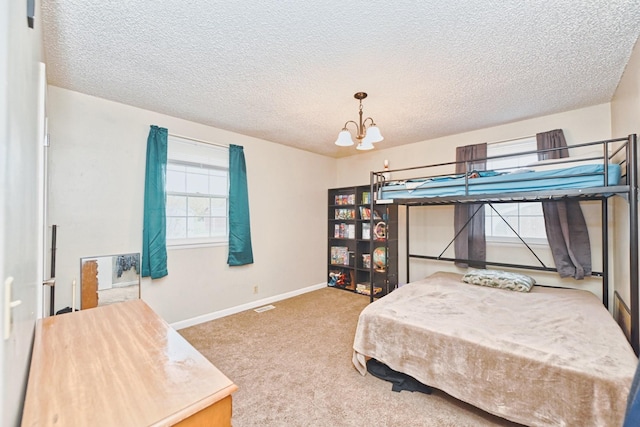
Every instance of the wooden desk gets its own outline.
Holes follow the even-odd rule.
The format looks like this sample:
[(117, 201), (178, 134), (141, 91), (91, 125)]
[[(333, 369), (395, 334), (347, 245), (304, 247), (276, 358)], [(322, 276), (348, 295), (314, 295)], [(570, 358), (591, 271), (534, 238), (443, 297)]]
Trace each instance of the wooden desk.
[(141, 299), (40, 319), (36, 325), (35, 338), (22, 423), (23, 426), (195, 426), (231, 426), (231, 395), (238, 387), (223, 374), (155, 313)]

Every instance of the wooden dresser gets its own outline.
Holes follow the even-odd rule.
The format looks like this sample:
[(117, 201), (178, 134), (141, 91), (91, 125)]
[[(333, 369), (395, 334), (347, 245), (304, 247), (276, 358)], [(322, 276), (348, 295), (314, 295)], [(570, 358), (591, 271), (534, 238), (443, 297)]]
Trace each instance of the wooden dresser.
[(24, 426), (231, 426), (231, 395), (238, 387), (215, 367), (141, 300), (135, 300), (41, 319), (36, 324), (35, 339), (22, 422)]

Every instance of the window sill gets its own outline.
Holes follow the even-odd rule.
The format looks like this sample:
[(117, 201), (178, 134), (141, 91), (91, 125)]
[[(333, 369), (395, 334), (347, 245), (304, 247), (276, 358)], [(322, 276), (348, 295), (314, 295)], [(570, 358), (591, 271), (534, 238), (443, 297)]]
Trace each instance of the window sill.
[[(518, 239), (508, 239), (491, 238), (487, 238), (486, 241), (487, 246), (499, 246), (518, 247), (522, 247), (525, 245)], [(534, 247), (548, 247), (549, 245), (547, 239), (536, 239), (534, 240), (525, 241), (527, 245)]]
[(187, 243), (167, 243), (167, 250), (170, 251), (175, 250), (192, 249), (213, 247), (228, 246), (228, 241), (222, 242), (209, 242)]

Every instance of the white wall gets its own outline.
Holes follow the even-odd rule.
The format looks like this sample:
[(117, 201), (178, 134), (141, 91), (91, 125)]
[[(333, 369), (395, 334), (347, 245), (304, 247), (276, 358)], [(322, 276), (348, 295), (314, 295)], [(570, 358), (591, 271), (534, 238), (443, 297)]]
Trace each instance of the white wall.
[[(151, 123), (168, 128), (171, 133), (214, 142), (243, 145), (247, 164), (254, 264), (240, 267), (227, 267), (227, 246), (192, 249), (169, 249), (168, 276), (158, 280), (142, 279), (141, 297), (169, 323), (178, 322), (326, 282), (326, 191), (336, 183), (336, 164), (334, 159), (90, 96), (51, 86), (49, 92), (51, 148), (49, 158), (49, 223), (58, 225), (56, 310), (71, 305), (71, 281), (79, 276), (80, 257), (141, 252), (142, 222), (146, 140)], [(260, 291), (255, 295), (252, 288), (257, 285)]]
[[(38, 292), (41, 287), (41, 226), (42, 216), (39, 173), (42, 154), (41, 126), (43, 119), (39, 114), (39, 63), (42, 59), (42, 36), (40, 19), (36, 19), (34, 30), (27, 27), (26, 2), (15, 0), (0, 2), (0, 289), (4, 301), (4, 285), (6, 278), (13, 277), (12, 300), (21, 300), (22, 304), (12, 310), (13, 318), (10, 338), (0, 338), (0, 425), (11, 426), (20, 424), (38, 304)], [(4, 318), (5, 308), (2, 302), (0, 310), (0, 327), (5, 326)]]
[[(633, 133), (640, 134), (640, 43), (636, 42), (633, 52), (611, 102), (612, 134), (616, 137), (623, 137)], [(616, 252), (622, 255), (616, 258), (614, 264), (616, 280), (616, 289), (626, 303), (630, 306), (629, 283), (629, 266), (630, 260), (628, 254), (629, 237), (630, 233), (627, 216), (628, 204), (621, 200), (616, 200), (615, 207), (615, 222), (616, 226), (615, 237)]]
[[(457, 146), (504, 140), (529, 136), (537, 133), (559, 128), (563, 129), (568, 145), (607, 139), (611, 137), (610, 104), (599, 105), (552, 115), (425, 141), (401, 147), (369, 151), (365, 154), (338, 159), (338, 185), (342, 186), (368, 183), (370, 170), (382, 171), (384, 159), (388, 159), (392, 170), (407, 167), (451, 161), (455, 160), (455, 150)], [(438, 255), (453, 236), (453, 206), (443, 207), (430, 207), (411, 210), (411, 242), (426, 242), (429, 248), (428, 255)], [(591, 239), (594, 270), (601, 269), (600, 250), (601, 246), (600, 223), (600, 205), (596, 203), (582, 203)], [(511, 262), (532, 263), (531, 255), (525, 247), (509, 245), (494, 249), (488, 248), (488, 260), (504, 260), (507, 253)], [(571, 286), (575, 283), (601, 296), (601, 280), (590, 279), (580, 282), (560, 278), (555, 274), (529, 272), (539, 281), (564, 286)], [(451, 263), (421, 261), (412, 262), (411, 281), (439, 270), (457, 271)], [(399, 256), (402, 261), (405, 255), (405, 221), (404, 208), (400, 207), (400, 220), (399, 233), (400, 243)], [(547, 265), (554, 266), (548, 249), (542, 248), (539, 254)], [(406, 282), (405, 263), (400, 261), (400, 283)], [(377, 144), (379, 148), (384, 148), (384, 141)], [(424, 228), (420, 223), (430, 225)]]

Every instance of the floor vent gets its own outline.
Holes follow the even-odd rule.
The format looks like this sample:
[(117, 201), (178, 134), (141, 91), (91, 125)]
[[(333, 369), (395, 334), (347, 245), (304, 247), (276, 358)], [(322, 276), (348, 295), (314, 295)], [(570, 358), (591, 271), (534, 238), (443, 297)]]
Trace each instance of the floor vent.
[(254, 309), (255, 312), (260, 313), (270, 310), (275, 309), (276, 307), (272, 305), (268, 305)]

